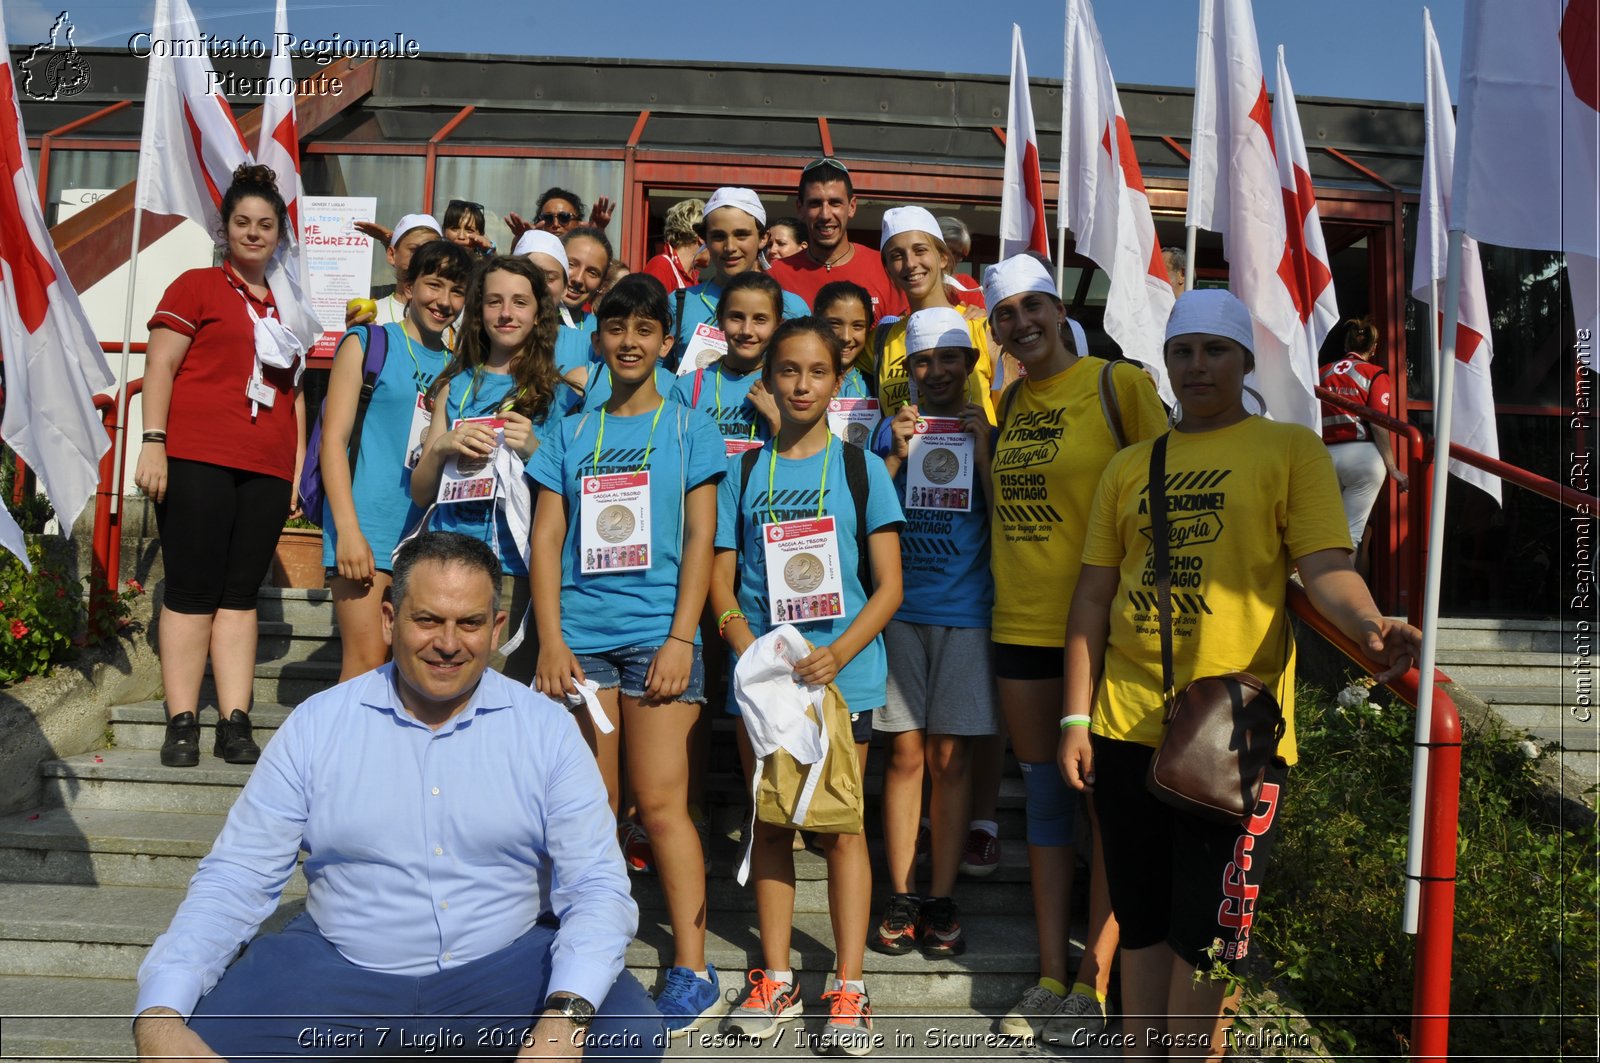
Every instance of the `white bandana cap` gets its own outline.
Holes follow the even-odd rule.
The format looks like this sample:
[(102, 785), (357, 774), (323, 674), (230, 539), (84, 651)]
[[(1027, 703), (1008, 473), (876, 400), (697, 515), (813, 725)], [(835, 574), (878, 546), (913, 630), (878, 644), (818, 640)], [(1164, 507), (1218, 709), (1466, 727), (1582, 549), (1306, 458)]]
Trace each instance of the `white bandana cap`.
[(950, 307), (932, 307), (912, 313), (907, 321), (906, 340), (908, 356), (933, 348), (956, 347), (975, 348), (966, 320), (960, 312)]
[(991, 316), (1001, 302), (1016, 295), (1031, 292), (1041, 292), (1059, 300), (1059, 293), (1047, 267), (1030, 254), (1019, 254), (986, 268), (983, 277), (983, 288), (985, 303)]
[(1164, 340), (1170, 340), (1177, 336), (1192, 334), (1207, 334), (1220, 336), (1236, 341), (1247, 351), (1253, 353), (1254, 339), (1252, 318), (1248, 309), (1235, 295), (1225, 289), (1199, 289), (1186, 292), (1177, 299), (1168, 320)]
[(567, 272), (568, 257), (559, 237), (545, 230), (531, 229), (521, 235), (514, 246), (513, 257), (521, 257), (536, 253), (548, 256), (559, 264), (565, 276)]
[(441, 226), (430, 214), (406, 214), (399, 219), (391, 235), (390, 246), (395, 246), (409, 233), (419, 228), (430, 230), (442, 239), (443, 233)]
[(750, 189), (742, 187), (728, 186), (718, 188), (706, 203), (703, 212), (703, 217), (708, 218), (714, 211), (723, 207), (734, 207), (750, 215), (764, 228), (767, 223), (767, 215), (758, 195)]
[(880, 250), (894, 237), (906, 232), (924, 232), (937, 239), (943, 240), (942, 231), (937, 220), (927, 209), (917, 206), (903, 206), (888, 209), (884, 214), (881, 225)]

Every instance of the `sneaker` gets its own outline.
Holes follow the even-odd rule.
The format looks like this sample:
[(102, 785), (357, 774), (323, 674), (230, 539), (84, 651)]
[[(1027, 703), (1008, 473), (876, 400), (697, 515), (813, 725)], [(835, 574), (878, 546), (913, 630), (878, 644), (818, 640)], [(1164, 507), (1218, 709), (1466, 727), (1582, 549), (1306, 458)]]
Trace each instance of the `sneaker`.
[(778, 1031), (781, 1024), (800, 1015), (803, 1007), (799, 992), (791, 983), (773, 981), (761, 968), (749, 972), (750, 987), (741, 1001), (723, 1020), (719, 1032), (747, 1037), (758, 1043)]
[(915, 948), (921, 908), (920, 903), (914, 896), (907, 894), (892, 894), (888, 900), (882, 920), (867, 943), (874, 951), (889, 955), (902, 955)]
[(1043, 1025), (1042, 1036), (1049, 1043), (1077, 1047), (1086, 1046), (1106, 1029), (1107, 1021), (1105, 1006), (1090, 995), (1075, 991), (1065, 999), (1052, 1017)]
[(835, 988), (822, 994), (822, 998), (830, 1004), (830, 1015), (818, 1044), (820, 1054), (859, 1056), (867, 1055), (873, 1048), (872, 1020), (869, 998), (865, 992), (852, 991), (836, 980)]
[(958, 956), (965, 951), (966, 945), (960, 922), (958, 907), (952, 898), (934, 898), (923, 904), (917, 934), (924, 955), (933, 958)]
[(720, 990), (719, 980), (714, 966), (707, 964), (708, 978), (700, 978), (688, 967), (674, 967), (668, 970), (665, 981), (656, 998), (656, 1004), (663, 1018), (669, 1036), (687, 1035), (690, 1030), (697, 1029), (726, 1010)]
[(618, 824), (618, 838), (628, 871), (635, 873), (647, 874), (654, 872), (653, 853), (648, 835), (642, 825), (629, 818)]
[(167, 722), (165, 737), (160, 750), (160, 761), (163, 766), (174, 767), (190, 767), (198, 764), (200, 731), (196, 712), (185, 712), (169, 718)]
[(1038, 1031), (1063, 1004), (1063, 998), (1043, 985), (1035, 984), (1024, 991), (1016, 1004), (998, 1023), (999, 1031), (1002, 1035), (1030, 1041), (1034, 1040)]
[(260, 756), (260, 748), (253, 739), (251, 722), (247, 712), (235, 709), (227, 719), (219, 718), (216, 728), (213, 755), (232, 764), (255, 764)]
[(1000, 863), (1001, 855), (1001, 848), (997, 837), (981, 829), (973, 829), (970, 833), (959, 867), (960, 874), (970, 877), (985, 877), (993, 873)]

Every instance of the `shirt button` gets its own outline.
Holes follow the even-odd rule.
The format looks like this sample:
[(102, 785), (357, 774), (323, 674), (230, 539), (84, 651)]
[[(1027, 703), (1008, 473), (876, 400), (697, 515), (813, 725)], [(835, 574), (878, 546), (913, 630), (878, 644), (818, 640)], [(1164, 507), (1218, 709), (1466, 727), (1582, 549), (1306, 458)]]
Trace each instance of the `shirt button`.
[(434, 851), (434, 855), (442, 855), (443, 851), (441, 847), (436, 847)]
[(448, 909), (449, 905), (448, 906), (448, 901), (442, 901), (440, 905), (441, 909)]
[(451, 958), (451, 953), (446, 952), (442, 957), (444, 961), (450, 961), (452, 957)]
[(437, 796), (440, 794), (440, 790), (437, 786), (431, 789), (432, 795)]

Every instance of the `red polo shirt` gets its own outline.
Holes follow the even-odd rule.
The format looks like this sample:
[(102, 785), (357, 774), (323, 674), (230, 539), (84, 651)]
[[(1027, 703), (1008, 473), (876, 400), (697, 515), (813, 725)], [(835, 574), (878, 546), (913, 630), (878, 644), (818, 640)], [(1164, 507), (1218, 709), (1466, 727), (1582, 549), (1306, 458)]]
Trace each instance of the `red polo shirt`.
[(827, 268), (813, 260), (804, 250), (773, 263), (768, 270), (769, 275), (784, 289), (802, 298), (808, 306), (813, 306), (817, 294), (825, 284), (837, 281), (852, 281), (872, 294), (874, 319), (880, 319), (886, 315), (904, 316), (909, 310), (904, 294), (888, 280), (877, 253), (861, 245), (853, 245), (854, 251), (847, 261)]
[(277, 315), (270, 294), (265, 302), (253, 296), (229, 263), (222, 266), (189, 270), (170, 284), (146, 328), (167, 328), (191, 340), (174, 380), (167, 425), (167, 453), (170, 458), (197, 461), (289, 479), (293, 477), (297, 438), (292, 370), (265, 369), (263, 378), (278, 396), (271, 407), (260, 407), (253, 418), (246, 390), (255, 362), (254, 326), (244, 301), (247, 297), (258, 316)]

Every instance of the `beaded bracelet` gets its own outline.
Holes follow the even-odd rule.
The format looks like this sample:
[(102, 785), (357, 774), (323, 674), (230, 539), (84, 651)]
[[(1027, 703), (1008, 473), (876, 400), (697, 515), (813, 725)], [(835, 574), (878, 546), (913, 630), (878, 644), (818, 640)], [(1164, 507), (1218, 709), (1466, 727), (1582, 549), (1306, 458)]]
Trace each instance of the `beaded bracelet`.
[(1078, 726), (1088, 727), (1091, 723), (1091, 716), (1080, 714), (1074, 714), (1063, 717), (1060, 722), (1060, 727), (1063, 732), (1069, 727)]

